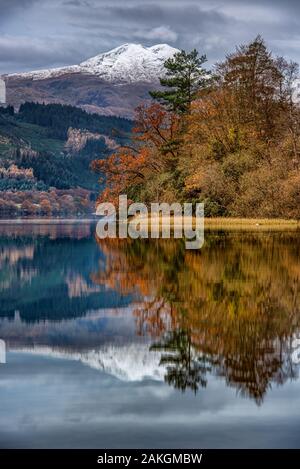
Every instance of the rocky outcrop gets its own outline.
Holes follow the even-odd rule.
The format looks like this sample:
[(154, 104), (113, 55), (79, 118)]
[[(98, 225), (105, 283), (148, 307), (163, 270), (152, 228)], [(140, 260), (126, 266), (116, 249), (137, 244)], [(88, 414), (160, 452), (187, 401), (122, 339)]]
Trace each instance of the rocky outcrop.
[(77, 153), (81, 151), (89, 140), (97, 140), (104, 139), (105, 143), (108, 148), (113, 149), (117, 147), (117, 145), (115, 141), (107, 136), (99, 133), (95, 133), (85, 130), (69, 128), (67, 141), (65, 145), (66, 150), (75, 153)]

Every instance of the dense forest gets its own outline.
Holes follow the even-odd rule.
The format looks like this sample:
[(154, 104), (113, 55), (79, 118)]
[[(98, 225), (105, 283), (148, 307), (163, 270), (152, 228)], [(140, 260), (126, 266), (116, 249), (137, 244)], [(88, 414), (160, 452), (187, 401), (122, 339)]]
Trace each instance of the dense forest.
[(90, 168), (91, 161), (100, 156), (105, 159), (112, 151), (111, 146), (117, 146), (126, 142), (132, 127), (132, 122), (126, 119), (89, 114), (75, 107), (56, 104), (49, 105), (33, 103), (24, 103), (20, 108), (19, 112), (15, 112), (13, 107), (0, 107), (0, 215), (60, 215), (89, 213), (94, 210), (94, 203), (99, 186), (98, 177)]
[(48, 131), (48, 135), (54, 137), (66, 140), (69, 127), (70, 128), (86, 129), (93, 132), (100, 132), (107, 135), (114, 134), (118, 138), (124, 138), (124, 134), (130, 132), (132, 127), (132, 121), (124, 118), (120, 118), (116, 116), (104, 116), (97, 114), (90, 114), (80, 108), (68, 105), (56, 104), (43, 104), (26, 102), (20, 106), (18, 117), (25, 122), (38, 125), (43, 127), (47, 127)]
[(265, 217), (300, 218), (300, 110), (295, 94), (295, 87), (298, 77), (298, 65), (281, 57), (274, 57), (259, 35), (250, 43), (239, 47), (209, 71), (204, 68), (205, 56), (199, 57), (197, 50), (190, 53), (182, 51), (165, 62), (166, 76), (161, 79), (162, 91), (150, 93), (154, 99), (151, 105), (139, 107), (136, 112), (136, 123), (131, 144), (121, 147), (106, 159), (98, 159), (93, 164), (94, 170), (105, 176), (106, 188), (99, 196), (98, 201), (115, 201), (119, 194), (126, 193), (131, 200), (149, 203), (154, 201), (165, 202), (182, 201), (205, 202), (205, 216)]

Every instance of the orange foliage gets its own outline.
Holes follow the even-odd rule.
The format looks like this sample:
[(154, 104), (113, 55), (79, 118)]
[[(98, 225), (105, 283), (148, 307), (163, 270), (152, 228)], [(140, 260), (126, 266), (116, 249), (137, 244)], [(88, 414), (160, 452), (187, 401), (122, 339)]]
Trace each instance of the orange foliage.
[(173, 114), (168, 112), (159, 104), (155, 103), (149, 106), (141, 106), (137, 108), (135, 120), (137, 125), (133, 130), (132, 146), (125, 145), (118, 148), (109, 158), (96, 160), (92, 164), (93, 170), (101, 174), (100, 182), (105, 182), (106, 187), (99, 197), (98, 202), (110, 201), (115, 203), (119, 195), (127, 192), (130, 187), (140, 185), (147, 177), (147, 175), (162, 172), (171, 159), (175, 160), (177, 155), (169, 145), (177, 131), (179, 122), (178, 117)]

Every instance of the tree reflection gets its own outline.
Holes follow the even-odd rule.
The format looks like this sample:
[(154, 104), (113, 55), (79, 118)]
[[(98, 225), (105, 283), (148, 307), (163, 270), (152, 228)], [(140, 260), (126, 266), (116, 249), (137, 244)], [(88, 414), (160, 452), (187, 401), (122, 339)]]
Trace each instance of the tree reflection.
[(165, 380), (169, 385), (173, 385), (177, 389), (184, 391), (189, 388), (196, 393), (200, 387), (206, 387), (207, 382), (206, 377), (206, 373), (211, 370), (208, 358), (205, 355), (197, 354), (191, 342), (191, 334), (187, 331), (178, 329), (168, 333), (163, 339), (163, 340), (152, 345), (150, 350), (160, 351), (164, 352), (162, 355), (160, 364), (165, 366), (167, 371), (165, 376)]
[(154, 344), (150, 349), (162, 351), (162, 365), (166, 366), (166, 382), (184, 391), (189, 388), (195, 392), (207, 383), (207, 375), (211, 373), (224, 378), (229, 386), (234, 386), (243, 395), (253, 398), (259, 405), (273, 383), (282, 384), (288, 379), (296, 377), (296, 366), (291, 361), (291, 337), (300, 328), (300, 239), (298, 233), (212, 232), (206, 235), (206, 242), (201, 251), (186, 251), (182, 240), (97, 240), (106, 256), (106, 263), (92, 279), (97, 283), (105, 284), (126, 294), (134, 293), (143, 299), (135, 311), (136, 325), (138, 334), (152, 336)]

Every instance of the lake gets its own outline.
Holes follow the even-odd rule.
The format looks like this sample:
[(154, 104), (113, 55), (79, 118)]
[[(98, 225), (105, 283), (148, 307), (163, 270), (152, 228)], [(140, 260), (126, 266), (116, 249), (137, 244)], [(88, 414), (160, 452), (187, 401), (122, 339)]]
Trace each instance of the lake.
[(300, 231), (211, 230), (205, 231), (205, 244), (200, 251), (186, 251), (183, 240), (100, 240), (95, 236), (95, 223), (43, 224), (0, 224), (0, 338), (6, 345), (6, 363), (0, 364), (0, 447), (5, 448), (242, 448), (300, 447), (300, 385), (297, 349), (300, 330)]

